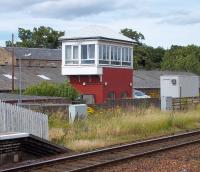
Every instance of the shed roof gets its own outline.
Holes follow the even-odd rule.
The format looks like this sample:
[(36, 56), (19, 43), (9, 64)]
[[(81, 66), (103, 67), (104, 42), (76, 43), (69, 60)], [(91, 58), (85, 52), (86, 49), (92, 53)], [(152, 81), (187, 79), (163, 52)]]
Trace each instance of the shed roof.
[[(14, 50), (15, 56), (18, 60), (20, 58), (23, 59), (29, 59), (44, 60), (57, 61), (57, 60), (61, 61), (62, 57), (61, 53), (61, 49), (55, 49), (39, 48), (31, 48), (19, 47), (15, 47)], [(12, 52), (12, 47), (5, 47), (4, 49), (10, 52)]]
[(134, 79), (134, 85), (133, 83), (134, 88), (138, 89), (147, 88), (160, 88), (160, 76), (165, 75), (183, 75), (188, 76), (195, 75), (194, 73), (188, 72), (184, 72), (170, 71), (166, 71), (150, 70), (151, 71), (145, 70), (135, 70), (134, 72), (134, 76), (133, 81)]
[(84, 28), (83, 28), (77, 31), (74, 31), (66, 32), (66, 35), (60, 38), (60, 40), (68, 40), (75, 39), (73, 40), (80, 39), (109, 39), (114, 40), (123, 41), (131, 43), (135, 42), (133, 40), (127, 37), (122, 34), (112, 30), (106, 27), (100, 26), (89, 26)]
[[(46, 80), (38, 76), (39, 75), (43, 75), (49, 78), (51, 80), (49, 80), (50, 82), (59, 83), (63, 83), (66, 79), (66, 77), (61, 75), (61, 68), (43, 67), (22, 67), (22, 71), (21, 75), (22, 81), (22, 87), (23, 89), (27, 87), (28, 86), (39, 83), (43, 81), (45, 81)], [(12, 86), (12, 80), (8, 78), (3, 74), (6, 74), (11, 75), (12, 71), (12, 66), (1, 66), (0, 69), (0, 90), (11, 90)], [(16, 67), (15, 70), (15, 78), (16, 76), (15, 83), (15, 87), (18, 88), (19, 88), (19, 67)]]
[[(50, 82), (59, 83), (63, 83), (63, 82), (68, 79), (66, 77), (61, 75), (61, 68), (57, 67), (58, 68), (46, 67), (22, 67), (22, 87), (23, 89), (27, 87), (28, 86), (39, 83), (46, 80), (42, 78), (37, 75), (43, 75), (47, 77), (48, 77)], [(140, 70), (135, 70), (134, 72), (134, 76), (133, 80), (134, 82), (133, 87), (137, 89), (148, 88), (160, 88), (160, 76), (163, 75), (190, 75), (190, 76), (195, 74), (188, 72), (182, 72), (164, 71), (150, 70), (152, 71)], [(10, 74), (11, 76), (12, 71), (12, 67), (10, 66), (0, 66), (0, 91), (2, 91), (11, 90), (12, 86), (12, 80), (3, 75), (5, 74)], [(19, 86), (19, 69), (17, 66), (15, 70), (15, 75), (17, 79), (15, 79), (15, 85), (17, 89)]]

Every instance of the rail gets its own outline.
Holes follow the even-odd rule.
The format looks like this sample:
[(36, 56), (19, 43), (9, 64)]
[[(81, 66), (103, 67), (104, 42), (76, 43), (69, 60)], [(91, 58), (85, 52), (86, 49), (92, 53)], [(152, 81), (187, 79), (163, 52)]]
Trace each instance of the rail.
[(0, 172), (22, 171), (35, 171), (33, 172), (41, 171), (39, 172), (48, 171), (58, 171), (60, 172), (65, 171), (72, 172), (79, 171), (83, 171), (91, 169), (108, 164), (122, 161), (133, 158), (166, 150), (186, 145), (194, 143), (200, 142), (200, 130), (195, 130), (197, 131), (192, 131), (179, 134), (152, 139), (140, 142), (136, 142), (134, 143), (117, 146), (94, 151), (68, 156), (59, 157), (39, 162), (32, 163), (28, 163), (25, 165), (20, 165), (10, 168), (4, 169)]

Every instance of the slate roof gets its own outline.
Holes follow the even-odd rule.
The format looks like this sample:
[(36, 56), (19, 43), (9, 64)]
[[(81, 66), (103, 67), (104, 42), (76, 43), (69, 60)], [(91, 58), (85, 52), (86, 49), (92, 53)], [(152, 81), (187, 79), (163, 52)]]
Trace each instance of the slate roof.
[(195, 75), (195, 74), (188, 72), (183, 72), (167, 71), (161, 71), (153, 70), (149, 71), (145, 70), (135, 70), (134, 72), (134, 76), (133, 80), (134, 84), (133, 83), (134, 88), (160, 88), (160, 76), (163, 75)]
[[(29, 48), (19, 47), (15, 47), (15, 56), (18, 60), (21, 56), (21, 59), (29, 59), (40, 60), (44, 60), (57, 61), (57, 60), (61, 61), (62, 59), (62, 54), (61, 49), (54, 49), (38, 48)], [(10, 52), (12, 52), (12, 47), (6, 47), (3, 49), (5, 49)], [(31, 55), (29, 56), (26, 55)]]
[(129, 38), (118, 32), (112, 30), (106, 27), (100, 26), (89, 26), (87, 27), (86, 27), (76, 31), (72, 31), (66, 32), (66, 35), (62, 37), (60, 37), (60, 40), (64, 40), (79, 39), (104, 39), (102, 38), (106, 39), (119, 40), (131, 43), (133, 43), (133, 40)]
[[(43, 75), (51, 79), (50, 82), (58, 83), (62, 83), (67, 80), (66, 76), (62, 76), (61, 73), (61, 68), (57, 67), (58, 68), (46, 67), (22, 67), (22, 87), (23, 89), (27, 87), (28, 86), (39, 83), (45, 80), (38, 76), (36, 75)], [(186, 72), (182, 72), (162, 71), (158, 71), (154, 70), (150, 71), (140, 70), (135, 70), (134, 72), (134, 76), (133, 80), (134, 82), (133, 87), (137, 89), (142, 88), (160, 88), (160, 76), (163, 75), (171, 75), (169, 74), (176, 75), (195, 75), (192, 73)], [(11, 66), (0, 66), (0, 91), (2, 91), (11, 90), (12, 80), (8, 78), (3, 75), (4, 74), (10, 74), (11, 76)], [(15, 85), (17, 89), (19, 86), (19, 67), (16, 67), (15, 71), (15, 75), (17, 79), (15, 79)]]
[[(43, 75), (51, 79), (50, 82), (59, 83), (64, 83), (62, 82), (66, 81), (66, 76), (62, 76), (61, 73), (61, 68), (42, 67), (22, 67), (22, 72), (21, 76), (22, 80), (22, 87), (23, 89), (27, 87), (28, 86), (39, 83), (45, 80), (38, 76), (36, 75)], [(4, 76), (3, 74), (10, 74), (11, 76), (12, 71), (11, 66), (0, 66), (0, 91), (5, 90), (11, 90), (12, 80)], [(19, 88), (19, 67), (16, 67), (15, 70), (15, 77), (18, 79), (15, 79), (15, 84), (16, 88)]]

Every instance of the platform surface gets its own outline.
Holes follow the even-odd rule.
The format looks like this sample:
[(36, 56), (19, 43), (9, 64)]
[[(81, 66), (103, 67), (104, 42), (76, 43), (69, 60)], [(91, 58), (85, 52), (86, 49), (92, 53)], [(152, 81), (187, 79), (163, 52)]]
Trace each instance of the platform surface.
[(5, 140), (14, 139), (28, 137), (31, 135), (27, 133), (23, 133), (11, 132), (6, 132), (4, 133), (0, 133), (0, 140)]

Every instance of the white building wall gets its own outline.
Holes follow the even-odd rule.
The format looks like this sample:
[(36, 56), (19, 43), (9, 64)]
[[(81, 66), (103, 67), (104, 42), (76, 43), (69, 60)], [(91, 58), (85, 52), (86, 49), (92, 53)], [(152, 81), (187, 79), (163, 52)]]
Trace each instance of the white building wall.
[[(101, 75), (103, 74), (103, 70), (102, 69), (104, 66), (113, 68), (133, 68), (132, 66), (133, 62), (133, 58), (131, 58), (131, 66), (127, 66), (106, 64), (99, 65), (99, 45), (102, 44), (106, 44), (112, 46), (120, 46), (130, 48), (133, 52), (133, 45), (131, 44), (126, 44), (118, 42), (107, 41), (91, 40), (78, 40), (68, 41), (70, 40), (64, 41), (63, 39), (62, 46), (62, 75)], [(93, 64), (81, 64), (81, 45), (87, 45), (90, 44), (95, 44), (95, 63)], [(79, 63), (77, 64), (65, 64), (65, 47), (66, 45), (70, 45), (75, 46), (73, 45), (79, 46), (79, 51), (78, 55)]]
[[(194, 75), (189, 76), (187, 75), (179, 75), (174, 76), (170, 75), (165, 75), (167, 76), (161, 76), (160, 81), (161, 97), (175, 97), (173, 98), (182, 97), (194, 97), (199, 96), (199, 77)], [(174, 84), (173, 85), (172, 80), (176, 80), (176, 84)]]

